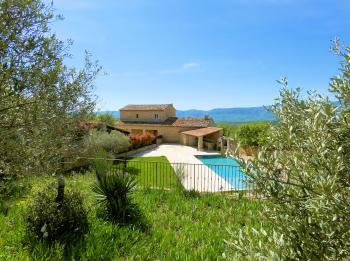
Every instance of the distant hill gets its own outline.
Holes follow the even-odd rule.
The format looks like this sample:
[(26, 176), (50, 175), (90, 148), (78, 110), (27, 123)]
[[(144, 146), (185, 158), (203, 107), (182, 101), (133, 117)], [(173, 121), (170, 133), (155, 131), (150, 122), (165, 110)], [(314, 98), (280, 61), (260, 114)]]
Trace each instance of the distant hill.
[(205, 117), (203, 116), (208, 115), (211, 117), (217, 122), (245, 122), (254, 121), (271, 120), (275, 120), (273, 113), (269, 112), (263, 107), (251, 107), (247, 108), (221, 108), (213, 109), (208, 111), (200, 110), (195, 110), (177, 111), (177, 117)]
[[(249, 107), (245, 108), (219, 108), (206, 111), (207, 110), (198, 110), (194, 109), (188, 110), (177, 110), (177, 117), (203, 117), (208, 114), (211, 117), (217, 122), (239, 122), (262, 121), (271, 121), (275, 120), (274, 114), (268, 111), (267, 111), (265, 107)], [(101, 111), (96, 114), (107, 113), (111, 114), (118, 119), (120, 116), (119, 111)]]

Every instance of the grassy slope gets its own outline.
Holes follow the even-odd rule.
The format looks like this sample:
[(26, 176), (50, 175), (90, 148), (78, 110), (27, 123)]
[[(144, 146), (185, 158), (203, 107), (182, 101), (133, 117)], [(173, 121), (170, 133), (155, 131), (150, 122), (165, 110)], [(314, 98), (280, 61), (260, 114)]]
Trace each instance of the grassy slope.
[[(86, 206), (89, 211), (90, 232), (86, 235), (85, 240), (74, 244), (68, 254), (70, 258), (80, 258), (84, 260), (111, 260), (130, 259), (153, 260), (157, 259), (168, 260), (194, 260), (205, 259), (209, 260), (220, 259), (229, 249), (224, 240), (230, 237), (226, 229), (229, 228), (236, 232), (241, 226), (258, 227), (260, 222), (256, 212), (261, 206), (261, 202), (255, 201), (229, 199), (219, 195), (206, 195), (199, 198), (187, 198), (181, 193), (177, 191), (144, 190), (140, 189), (135, 192), (134, 201), (138, 204), (148, 223), (149, 231), (145, 232), (126, 227), (119, 227), (106, 222), (96, 217), (95, 212), (95, 199), (90, 187), (96, 179), (91, 172), (84, 175), (78, 174), (66, 178), (66, 187), (79, 189), (84, 196)], [(54, 180), (54, 178), (46, 177), (38, 177), (31, 180), (31, 189), (23, 198), (17, 198), (10, 202), (12, 206), (7, 217), (0, 213), (0, 260), (58, 260), (63, 259), (63, 246), (59, 244), (49, 247), (42, 244), (31, 246), (25, 238), (25, 227), (24, 221), (25, 211), (32, 194), (39, 190)]]

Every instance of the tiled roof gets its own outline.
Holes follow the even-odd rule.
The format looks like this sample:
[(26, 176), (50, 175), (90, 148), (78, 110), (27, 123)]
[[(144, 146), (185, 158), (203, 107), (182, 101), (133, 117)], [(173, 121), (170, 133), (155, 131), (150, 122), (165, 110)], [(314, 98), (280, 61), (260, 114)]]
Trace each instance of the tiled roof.
[(162, 111), (166, 109), (168, 107), (172, 105), (173, 104), (154, 104), (134, 105), (130, 104), (120, 109), (120, 111), (124, 110), (139, 111), (157, 111), (161, 110)]
[(204, 136), (210, 134), (223, 130), (222, 128), (212, 127), (208, 127), (204, 128), (198, 129), (182, 132), (184, 134), (193, 136), (198, 137)]
[(176, 118), (176, 120), (171, 124), (172, 126), (191, 127), (207, 127), (213, 124), (213, 120), (212, 119), (198, 118)]
[(121, 121), (116, 124), (116, 126), (121, 125), (149, 125), (164, 126), (185, 127), (208, 127), (214, 124), (213, 120), (212, 119), (198, 118), (181, 118), (171, 117), (166, 120), (167, 121), (161, 122), (151, 122), (143, 121), (145, 122), (139, 121)]

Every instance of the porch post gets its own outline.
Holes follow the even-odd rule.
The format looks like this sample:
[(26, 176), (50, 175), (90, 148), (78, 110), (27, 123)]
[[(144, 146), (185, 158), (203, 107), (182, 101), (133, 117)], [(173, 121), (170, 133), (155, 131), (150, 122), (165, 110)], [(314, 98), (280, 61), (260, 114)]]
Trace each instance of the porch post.
[(187, 135), (183, 134), (183, 142), (184, 144), (183, 145), (187, 146), (187, 138), (188, 140)]
[(203, 136), (199, 136), (201, 137), (198, 137), (198, 149), (200, 152), (203, 148)]

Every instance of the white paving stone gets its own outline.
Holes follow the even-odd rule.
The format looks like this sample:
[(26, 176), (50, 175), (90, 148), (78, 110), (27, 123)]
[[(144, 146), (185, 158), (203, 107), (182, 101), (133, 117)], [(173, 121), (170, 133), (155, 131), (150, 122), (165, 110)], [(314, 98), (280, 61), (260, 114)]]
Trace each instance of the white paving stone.
[(216, 151), (199, 151), (195, 148), (177, 144), (162, 144), (155, 148), (135, 155), (133, 156), (148, 157), (165, 156), (172, 165), (176, 172), (180, 167), (183, 171), (182, 185), (188, 190), (194, 190), (202, 192), (212, 192), (225, 191), (235, 189), (227, 182), (199, 160), (195, 155), (221, 155)]

